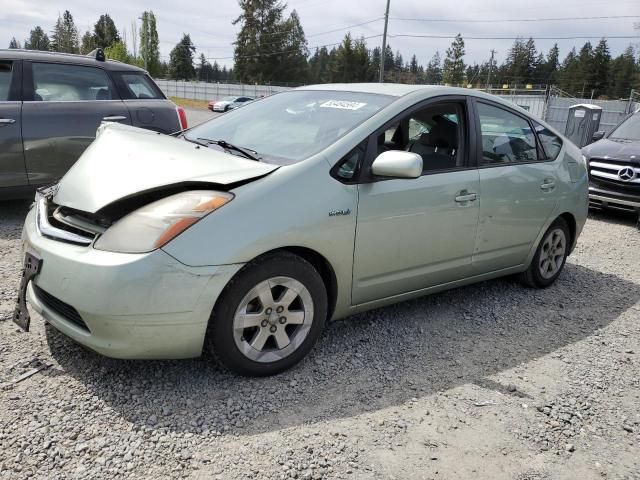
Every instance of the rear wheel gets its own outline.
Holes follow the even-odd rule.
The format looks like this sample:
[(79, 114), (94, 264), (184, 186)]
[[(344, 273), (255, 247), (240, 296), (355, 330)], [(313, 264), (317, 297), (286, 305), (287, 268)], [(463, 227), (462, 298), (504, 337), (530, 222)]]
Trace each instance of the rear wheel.
[(263, 257), (245, 266), (224, 290), (213, 312), (209, 327), (208, 344), (214, 355), (224, 366), (237, 373), (250, 376), (260, 376), (276, 374), (291, 367), (302, 359), (311, 349), (316, 342), (323, 328), (327, 311), (327, 293), (320, 275), (306, 260), (290, 253), (281, 253)]
[(527, 285), (534, 288), (545, 288), (553, 284), (560, 274), (566, 262), (566, 259), (569, 253), (569, 247), (570, 235), (568, 225), (562, 218), (558, 218), (549, 228), (545, 233), (538, 247), (528, 270), (521, 275), (521, 280)]

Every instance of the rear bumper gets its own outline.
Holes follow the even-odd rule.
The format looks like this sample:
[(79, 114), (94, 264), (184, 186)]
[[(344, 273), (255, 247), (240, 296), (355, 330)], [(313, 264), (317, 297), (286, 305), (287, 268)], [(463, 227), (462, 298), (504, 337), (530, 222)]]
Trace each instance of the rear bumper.
[(592, 185), (589, 186), (589, 205), (593, 208), (608, 208), (632, 212), (640, 212), (640, 197), (603, 188)]
[(24, 248), (43, 260), (41, 271), (28, 286), (26, 294), (28, 305), (59, 331), (93, 350), (109, 357), (128, 359), (162, 359), (195, 357), (201, 354), (208, 321), (214, 304), (224, 287), (242, 265), (191, 267), (185, 266), (160, 249), (146, 254), (122, 254), (97, 250), (92, 247), (77, 246), (43, 237), (36, 230), (33, 209), (26, 218), (23, 236)]

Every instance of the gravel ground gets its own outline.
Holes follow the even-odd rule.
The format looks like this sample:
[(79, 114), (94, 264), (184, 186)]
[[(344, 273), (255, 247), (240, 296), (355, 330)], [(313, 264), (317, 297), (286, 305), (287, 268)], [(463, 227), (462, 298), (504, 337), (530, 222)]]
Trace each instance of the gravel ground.
[[(597, 215), (589, 220), (579, 245), (558, 282), (546, 291), (528, 290), (508, 279), (488, 282), (369, 312), (329, 325), (315, 350), (299, 366), (279, 376), (263, 379), (238, 378), (219, 370), (208, 358), (185, 361), (139, 362), (109, 360), (83, 349), (35, 318), (30, 334), (21, 333), (9, 319), (14, 304), (20, 265), (20, 228), (27, 206), (24, 202), (0, 203), (0, 385), (0, 478), (48, 478), (343, 479), (640, 479), (640, 260), (640, 234), (632, 218)], [(42, 365), (46, 368), (18, 383), (10, 382)]]

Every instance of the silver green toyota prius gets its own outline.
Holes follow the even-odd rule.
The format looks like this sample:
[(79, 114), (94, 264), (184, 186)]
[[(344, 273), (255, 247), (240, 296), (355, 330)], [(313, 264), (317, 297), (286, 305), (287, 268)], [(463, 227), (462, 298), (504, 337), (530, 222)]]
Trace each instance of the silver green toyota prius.
[(173, 137), (119, 124), (102, 124), (94, 142), (58, 184), (39, 191), (24, 226), (24, 273), (14, 320), (26, 330), (29, 325), (29, 306), (57, 329), (87, 347), (110, 357), (133, 359), (198, 357), (207, 347), (225, 367), (244, 375), (271, 375), (292, 366), (310, 352), (327, 321), (418, 296), (515, 273), (530, 287), (544, 288), (556, 281), (586, 221), (588, 201), (587, 173), (581, 151), (552, 128), (512, 104), (481, 92), (443, 87), (407, 85), (353, 84), (304, 87), (262, 99)]

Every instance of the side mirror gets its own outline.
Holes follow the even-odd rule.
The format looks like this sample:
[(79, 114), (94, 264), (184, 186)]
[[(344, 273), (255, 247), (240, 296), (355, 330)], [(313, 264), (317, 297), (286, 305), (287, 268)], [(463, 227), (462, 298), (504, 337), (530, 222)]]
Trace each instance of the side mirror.
[(415, 153), (396, 150), (392, 150), (381, 153), (374, 161), (372, 167), (372, 174), (379, 176), (402, 178), (417, 178), (421, 176), (423, 167), (422, 157)]
[(597, 141), (605, 137), (605, 132), (603, 131), (596, 131), (593, 135), (593, 141)]

